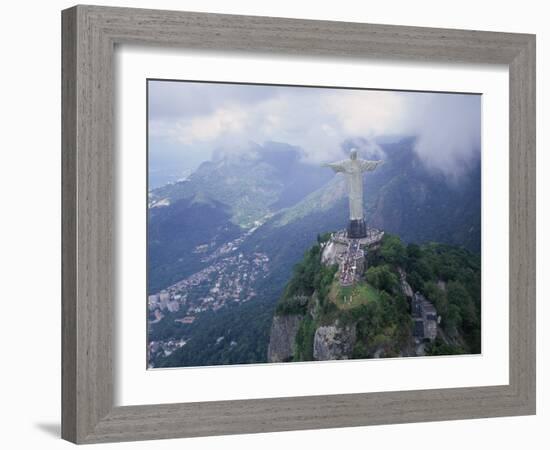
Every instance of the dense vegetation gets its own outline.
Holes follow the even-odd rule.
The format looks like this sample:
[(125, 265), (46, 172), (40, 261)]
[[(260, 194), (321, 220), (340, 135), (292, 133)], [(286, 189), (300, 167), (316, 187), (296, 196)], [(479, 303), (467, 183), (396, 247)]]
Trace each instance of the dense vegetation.
[(388, 235), (384, 239), (383, 244), (379, 250), (369, 254), (369, 265), (389, 264), (389, 267), (400, 267), (404, 269), (407, 275), (407, 280), (414, 291), (419, 291), (434, 304), (438, 313), (441, 317), (441, 328), (452, 338), (464, 338), (464, 347), (462, 351), (473, 353), (479, 353), (481, 349), (480, 327), (481, 323), (481, 261), (479, 256), (465, 249), (444, 244), (432, 243), (418, 245), (413, 243), (406, 245), (396, 236)]
[(316, 321), (308, 314), (301, 322), (295, 340), (294, 361), (313, 361), (313, 351), (314, 337), (317, 326)]
[(335, 276), (336, 268), (321, 265), (321, 246), (327, 236), (319, 237), (318, 242), (307, 251), (303, 259), (295, 268), (275, 311), (277, 315), (300, 314), (304, 316), (299, 328), (295, 342), (294, 360), (305, 361), (313, 359), (313, 340), (317, 326), (333, 324), (337, 321), (342, 325), (351, 324), (356, 326), (356, 341), (351, 358), (367, 358), (381, 352), (385, 357), (406, 354), (412, 342), (412, 322), (409, 305), (401, 285), (400, 274), (406, 274), (406, 278), (414, 291), (419, 291), (434, 304), (441, 318), (440, 326), (447, 340), (439, 338), (426, 346), (427, 353), (432, 355), (480, 352), (480, 257), (466, 250), (442, 244), (406, 245), (397, 236), (386, 234), (378, 248), (373, 249), (367, 253), (368, 268), (362, 281), (352, 287), (341, 287)]
[(216, 312), (209, 311), (201, 313), (192, 324), (182, 324), (174, 321), (178, 314), (169, 314), (165, 319), (149, 328), (156, 338), (169, 338), (188, 339), (186, 345), (180, 348), (166, 358), (157, 358), (158, 367), (173, 367), (230, 364), (242, 364), (265, 361), (267, 344), (269, 337), (269, 331), (274, 310), (273, 303), (261, 299), (240, 305), (233, 305), (222, 309)]
[(277, 306), (276, 313), (280, 315), (291, 314), (305, 314), (308, 306), (308, 299), (315, 291), (316, 297), (321, 307), (326, 306), (326, 299), (335, 274), (338, 268), (337, 266), (326, 266), (321, 263), (321, 244), (325, 242), (329, 239), (330, 235), (328, 233), (322, 236), (318, 236), (317, 243), (310, 248), (305, 254), (301, 262), (295, 265), (293, 274), (285, 289), (283, 294)]

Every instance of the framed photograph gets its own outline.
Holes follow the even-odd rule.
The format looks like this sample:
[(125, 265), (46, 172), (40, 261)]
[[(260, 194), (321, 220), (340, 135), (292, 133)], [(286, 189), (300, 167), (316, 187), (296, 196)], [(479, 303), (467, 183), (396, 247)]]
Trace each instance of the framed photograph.
[(76, 6), (62, 12), (63, 160), (62, 436), (77, 444), (535, 414), (535, 39), (534, 35), (87, 6)]

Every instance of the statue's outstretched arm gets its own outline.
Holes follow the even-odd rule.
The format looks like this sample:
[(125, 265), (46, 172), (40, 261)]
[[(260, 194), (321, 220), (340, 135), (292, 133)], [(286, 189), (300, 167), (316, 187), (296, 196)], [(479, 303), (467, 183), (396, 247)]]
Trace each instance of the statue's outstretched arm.
[(331, 163), (326, 163), (322, 164), (322, 167), (327, 167), (331, 168), (336, 172), (346, 172), (346, 161), (341, 161), (337, 162)]
[(363, 160), (358, 161), (360, 162), (361, 171), (372, 171), (376, 169), (379, 165), (383, 164), (382, 160), (375, 161)]

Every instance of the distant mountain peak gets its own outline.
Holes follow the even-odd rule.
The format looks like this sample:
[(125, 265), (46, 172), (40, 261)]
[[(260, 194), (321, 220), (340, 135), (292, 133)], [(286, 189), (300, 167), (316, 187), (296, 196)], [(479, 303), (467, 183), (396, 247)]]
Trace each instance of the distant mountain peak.
[(188, 177), (186, 183), (177, 183), (159, 188), (150, 193), (151, 201), (165, 198), (172, 202), (186, 197), (200, 203), (216, 201), (227, 206), (231, 212), (233, 223), (245, 228), (253, 227), (256, 221), (295, 204), (330, 180), (332, 175), (319, 166), (302, 163), (303, 152), (299, 147), (277, 142), (268, 142), (261, 145), (251, 143), (250, 151), (218, 152), (213, 160), (202, 163), (196, 171)]

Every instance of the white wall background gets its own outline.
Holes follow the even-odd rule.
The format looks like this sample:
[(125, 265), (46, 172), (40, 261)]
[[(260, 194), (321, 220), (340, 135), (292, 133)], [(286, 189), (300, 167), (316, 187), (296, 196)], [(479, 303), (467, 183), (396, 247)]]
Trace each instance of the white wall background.
[[(60, 389), (60, 10), (73, 5), (72, 1), (53, 0), (47, 1), (7, 2), (3, 4), (0, 29), (3, 61), (0, 76), (1, 171), (2, 213), (0, 224), (0, 260), (2, 315), (0, 328), (1, 338), (0, 406), (2, 429), (0, 442), (4, 448), (69, 448), (69, 444), (59, 439)], [(543, 170), (548, 168), (548, 155), (542, 151), (548, 144), (548, 131), (542, 126), (550, 121), (548, 81), (548, 44), (550, 37), (545, 2), (526, 0), (520, 2), (465, 0), (458, 2), (390, 0), (366, 3), (351, 0), (303, 2), (289, 0), (267, 1), (242, 0), (120, 1), (98, 2), (109, 5), (321, 19), (533, 33), (537, 33), (538, 223), (538, 416), (310, 431), (120, 444), (116, 448), (166, 448), (211, 449), (299, 448), (305, 446), (326, 449), (348, 446), (352, 448), (421, 448), (424, 441), (447, 449), (510, 448), (548, 448), (549, 435), (546, 426), (550, 419), (550, 394), (544, 379), (549, 359), (549, 332), (541, 327), (550, 317), (542, 300), (549, 295), (548, 264), (549, 240), (542, 231), (549, 228), (548, 202), (543, 200), (550, 187)]]

